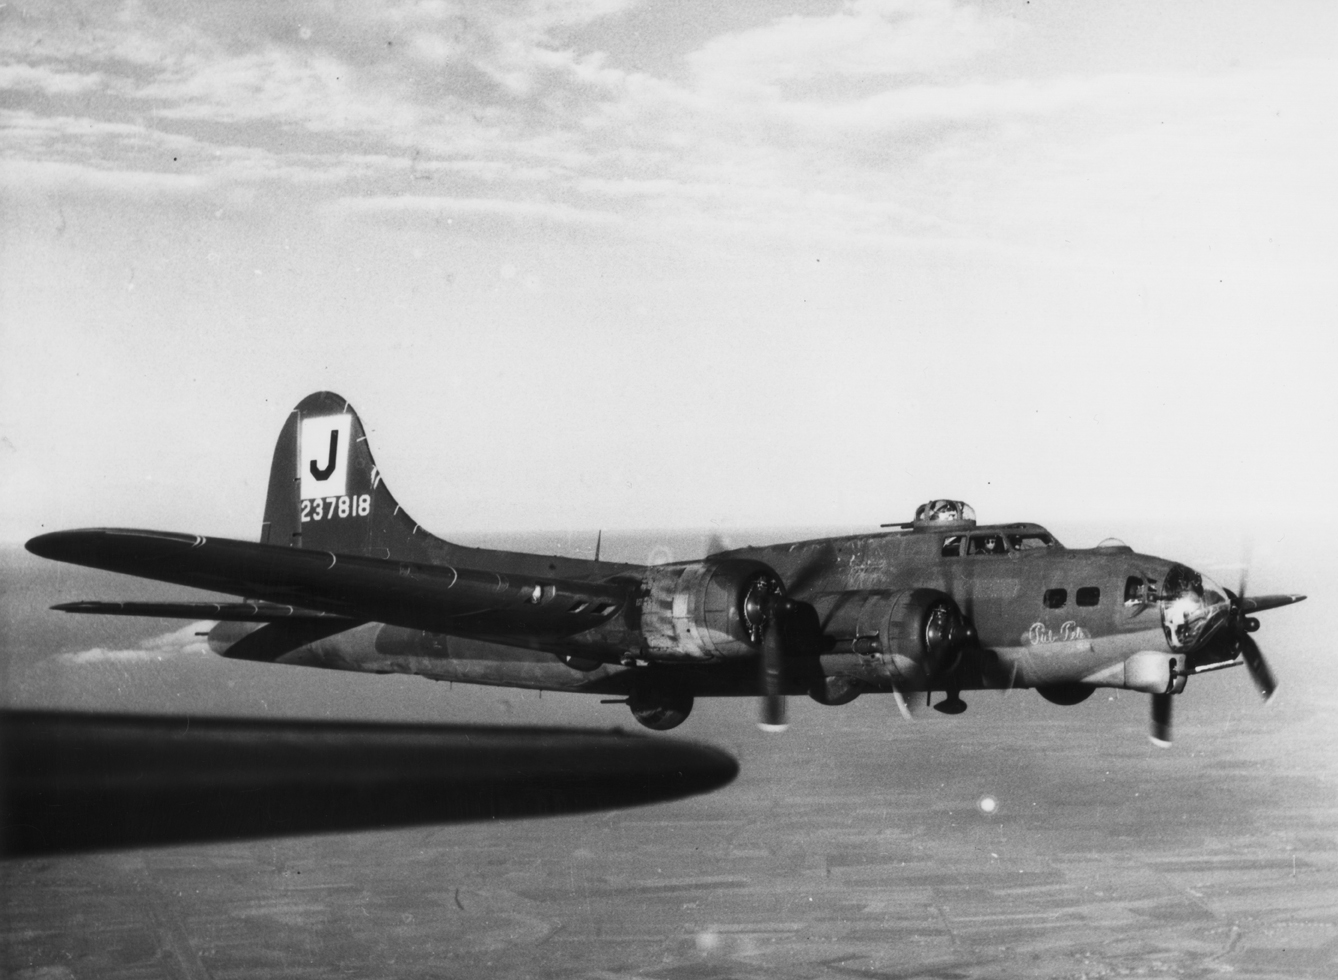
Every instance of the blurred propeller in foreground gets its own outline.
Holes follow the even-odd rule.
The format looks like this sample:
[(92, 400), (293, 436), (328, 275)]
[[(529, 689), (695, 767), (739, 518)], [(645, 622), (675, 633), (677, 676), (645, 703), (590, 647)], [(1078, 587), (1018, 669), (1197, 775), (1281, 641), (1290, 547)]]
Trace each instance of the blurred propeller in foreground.
[(1173, 696), (1169, 693), (1151, 695), (1151, 718), (1149, 738), (1156, 746), (1164, 748), (1170, 746), (1172, 737)]
[(717, 789), (733, 780), (739, 768), (731, 756), (715, 747), (674, 740), (592, 730), (191, 718), (13, 710), (0, 712), (0, 856), (15, 857), (82, 851), (575, 813), (660, 802)]

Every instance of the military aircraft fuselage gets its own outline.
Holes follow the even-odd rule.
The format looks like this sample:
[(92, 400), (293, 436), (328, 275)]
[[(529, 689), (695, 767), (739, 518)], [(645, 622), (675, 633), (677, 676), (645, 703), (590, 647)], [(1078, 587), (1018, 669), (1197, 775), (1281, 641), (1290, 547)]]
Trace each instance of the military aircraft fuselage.
[(977, 525), (974, 510), (959, 500), (932, 500), (895, 530), (726, 550), (691, 561), (647, 566), (466, 547), (432, 536), (404, 512), (372, 459), (363, 425), (344, 398), (321, 391), (299, 402), (284, 425), (275, 448), (259, 543), (168, 532), (102, 528), (49, 533), (27, 543), (45, 557), (241, 596), (242, 603), (71, 603), (56, 607), (70, 612), (217, 619), (208, 637), (215, 652), (234, 659), (382, 673), (409, 673), (445, 681), (605, 694), (624, 698), (643, 725), (668, 729), (684, 720), (696, 696), (763, 695), (763, 727), (780, 727), (786, 694), (803, 693), (832, 706), (872, 693), (944, 692), (939, 711), (963, 711), (960, 691), (1033, 686), (1052, 701), (1071, 705), (1104, 685), (1152, 693), (1155, 731), (1169, 737), (1169, 700), (1192, 674), (1244, 663), (1266, 697), (1276, 684), (1250, 634), (1259, 626), (1251, 613), (1298, 601), (1291, 595), (1245, 598), (1182, 564), (1138, 553), (1115, 541), (1093, 549), (1068, 549), (1037, 524)]
[[(1120, 546), (1095, 549), (1067, 549), (1056, 543), (1023, 550), (1007, 549), (1008, 538), (1054, 541), (1045, 529), (1033, 523), (975, 527), (968, 532), (920, 531), (860, 536), (755, 549), (747, 554), (774, 566), (783, 577), (797, 573), (819, 556), (830, 555), (831, 565), (802, 596), (820, 607), (829, 606), (833, 596), (870, 591), (936, 590), (951, 596), (973, 626), (977, 644), (1008, 663), (1012, 682), (1030, 686), (1070, 678), (1075, 660), (1120, 650), (1163, 650), (1169, 653), (1156, 605), (1147, 601), (1147, 581), (1161, 582), (1173, 563)], [(964, 687), (995, 686), (988, 675), (966, 679)]]
[[(1155, 591), (1175, 563), (1119, 546), (1065, 549), (1039, 524), (1006, 524), (955, 530), (904, 530), (735, 549), (706, 560), (757, 562), (802, 587), (789, 590), (793, 597), (813, 604), (829, 625), (844, 606), (865, 598), (929, 590), (950, 596), (969, 621), (980, 651), (942, 678), (897, 661), (894, 653), (858, 643), (861, 634), (830, 638), (808, 656), (790, 657), (786, 692), (815, 694), (848, 683), (854, 691), (962, 690), (1060, 685), (1091, 677), (1091, 685), (1126, 686), (1122, 670), (1102, 676), (1102, 669), (1142, 651), (1175, 656), (1167, 644)], [(649, 567), (461, 547), (442, 557), (511, 577), (552, 576), (631, 584), (640, 595), (611, 620), (585, 632), (559, 638), (537, 637), (522, 643), (368, 623), (284, 655), (280, 662), (345, 669), (411, 673), (469, 683), (626, 695), (640, 686), (668, 683), (698, 697), (757, 694), (757, 672), (746, 655), (658, 657), (646, 640), (644, 619), (656, 571), (700, 564)], [(251, 627), (222, 622), (211, 638), (220, 652)], [(875, 623), (856, 628), (875, 638)]]

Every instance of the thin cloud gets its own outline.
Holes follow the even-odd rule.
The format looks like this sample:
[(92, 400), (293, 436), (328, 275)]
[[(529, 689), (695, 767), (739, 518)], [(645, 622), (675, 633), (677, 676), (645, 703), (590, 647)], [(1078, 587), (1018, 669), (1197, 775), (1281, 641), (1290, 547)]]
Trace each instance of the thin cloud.
[[(308, 190), (307, 200), (336, 218), (472, 215), (575, 226), (619, 227), (639, 233), (738, 233), (934, 241), (1015, 236), (998, 202), (1021, 189), (1048, 200), (1048, 215), (1101, 189), (1101, 153), (1146, 142), (1170, 160), (1239, 159), (1238, 146), (1203, 119), (1240, 118), (1240, 105), (1259, 96), (1244, 71), (1209, 78), (1138, 75), (1033, 76), (986, 82), (972, 72), (972, 60), (1015, 39), (1020, 27), (989, 9), (942, 0), (859, 0), (826, 15), (785, 17), (717, 36), (675, 57), (685, 74), (661, 77), (616, 66), (579, 27), (619, 14), (622, 0), (540, 1), (482, 6), (448, 3), (257, 8), (238, 24), (236, 8), (203, 8), (187, 25), (140, 6), (92, 9), (87, 30), (59, 10), (10, 18), (19, 28), (0, 39), (12, 92), (102, 92), (100, 99), (57, 102), (68, 114), (56, 116), (35, 96), (27, 113), (0, 113), (8, 159), (0, 179), (32, 188), (83, 188), (106, 194), (179, 195), (261, 186)], [(1294, 78), (1273, 87), (1281, 102), (1316, 87), (1311, 79)], [(40, 37), (41, 64), (23, 64)], [(1269, 124), (1262, 112), (1248, 122), (1262, 134)], [(1146, 132), (1165, 120), (1179, 120), (1180, 128)]]
[(138, 123), (109, 122), (75, 115), (43, 116), (30, 112), (0, 110), (0, 127), (6, 134), (8, 154), (0, 158), (0, 185), (12, 191), (105, 193), (120, 196), (181, 196), (265, 183), (303, 186), (337, 183), (354, 178), (383, 179), (406, 174), (411, 167), (406, 159), (379, 154), (274, 153), (252, 146), (223, 146)]
[(106, 88), (107, 78), (99, 72), (87, 73), (54, 69), (45, 65), (8, 64), (0, 66), (0, 90), (23, 91), (35, 91), (50, 96), (64, 96), (82, 94)]
[(414, 215), (435, 216), (456, 214), (497, 216), (520, 220), (582, 225), (614, 225), (622, 223), (623, 219), (613, 213), (583, 209), (561, 203), (494, 199), (404, 195), (400, 196), (343, 197), (327, 206), (327, 212), (337, 216), (363, 216)]
[(1005, 42), (1016, 29), (1012, 20), (983, 13), (979, 8), (942, 0), (856, 0), (835, 14), (824, 16), (787, 16), (767, 25), (715, 38), (688, 57), (688, 64), (699, 79), (711, 85), (762, 84), (811, 80), (825, 76), (893, 76), (920, 73), (964, 60)]
[(196, 634), (208, 631), (215, 623), (211, 621), (200, 621), (145, 641), (139, 647), (115, 650), (98, 647), (79, 652), (59, 654), (55, 659), (62, 663), (81, 666), (93, 664), (155, 662), (185, 657), (200, 657), (212, 655), (205, 638)]
[(117, 169), (54, 161), (2, 160), (0, 164), (0, 186), (10, 191), (45, 192), (56, 190), (83, 189), (94, 192), (136, 196), (189, 195), (216, 187), (218, 183), (200, 175)]

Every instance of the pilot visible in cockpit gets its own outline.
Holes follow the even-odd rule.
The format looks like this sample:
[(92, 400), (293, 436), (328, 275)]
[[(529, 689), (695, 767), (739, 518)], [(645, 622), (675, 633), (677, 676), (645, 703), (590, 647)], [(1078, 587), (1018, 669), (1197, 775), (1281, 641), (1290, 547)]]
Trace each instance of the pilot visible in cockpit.
[(975, 555), (1001, 556), (1007, 553), (1002, 537), (996, 534), (987, 535), (975, 535), (970, 538), (968, 544), (968, 554)]

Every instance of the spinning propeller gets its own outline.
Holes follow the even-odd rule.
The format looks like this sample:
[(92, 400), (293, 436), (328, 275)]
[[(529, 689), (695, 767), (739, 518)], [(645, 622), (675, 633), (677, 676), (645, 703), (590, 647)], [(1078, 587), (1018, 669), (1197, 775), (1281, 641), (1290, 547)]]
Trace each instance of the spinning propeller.
[[(754, 644), (758, 645), (761, 697), (759, 727), (764, 731), (780, 732), (787, 728), (784, 688), (784, 664), (787, 657), (821, 647), (822, 630), (816, 609), (809, 603), (790, 598), (784, 583), (777, 576), (764, 574), (754, 579), (744, 597), (742, 607), (744, 623)], [(807, 560), (792, 576), (790, 590), (801, 590), (824, 570), (835, 564), (835, 547), (829, 541), (814, 550)], [(707, 555), (725, 551), (724, 543), (714, 532), (708, 542)]]
[(1151, 724), (1149, 737), (1153, 744), (1163, 748), (1170, 746), (1171, 742), (1173, 701), (1173, 695), (1169, 693), (1151, 695)]
[(1259, 621), (1247, 614), (1299, 601), (1306, 597), (1297, 595), (1265, 596), (1253, 599), (1246, 597), (1247, 570), (1242, 570), (1237, 594), (1227, 592), (1232, 604), (1228, 617), (1228, 628), (1231, 632), (1232, 642), (1231, 651), (1243, 660), (1258, 691), (1266, 704), (1273, 696), (1277, 687), (1276, 678), (1251, 634), (1259, 628)]
[(790, 598), (779, 578), (763, 574), (754, 579), (743, 600), (743, 617), (752, 641), (758, 645), (761, 696), (759, 727), (764, 731), (779, 732), (787, 729), (784, 669), (787, 657), (806, 651), (812, 645), (808, 640), (820, 640), (821, 630), (816, 609), (808, 603)]
[[(1191, 672), (1223, 666), (1230, 666), (1237, 658), (1244, 663), (1260, 695), (1267, 704), (1274, 695), (1278, 685), (1274, 674), (1258, 645), (1251, 635), (1261, 627), (1259, 621), (1250, 614), (1303, 601), (1307, 596), (1296, 594), (1284, 594), (1247, 597), (1248, 568), (1242, 568), (1237, 592), (1226, 590), (1229, 606), (1219, 634), (1207, 648), (1214, 653), (1224, 653), (1228, 659), (1223, 663), (1215, 658), (1213, 664), (1195, 669), (1192, 655), (1187, 669)], [(1172, 733), (1172, 693), (1152, 694), (1150, 739), (1160, 747), (1170, 746)]]

